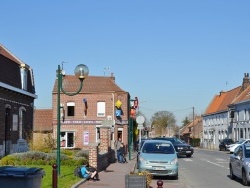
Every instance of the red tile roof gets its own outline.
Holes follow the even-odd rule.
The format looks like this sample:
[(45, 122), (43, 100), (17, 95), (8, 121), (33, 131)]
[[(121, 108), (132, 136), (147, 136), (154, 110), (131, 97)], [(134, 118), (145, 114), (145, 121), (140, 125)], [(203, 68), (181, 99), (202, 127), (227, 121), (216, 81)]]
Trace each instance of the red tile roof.
[[(126, 92), (120, 88), (114, 81), (114, 77), (96, 76), (89, 76), (85, 78), (83, 82), (83, 87), (81, 92), (79, 93), (94, 93), (113, 92)], [(68, 75), (64, 77), (63, 78), (63, 85), (62, 85), (64, 90), (69, 93), (71, 92), (75, 92), (79, 89), (80, 83), (79, 79), (76, 76)], [(57, 93), (57, 79), (56, 79), (53, 90), (53, 93)]]
[(232, 104), (239, 103), (237, 102), (245, 101), (250, 99), (250, 86), (248, 86), (241, 94), (240, 92), (240, 96), (239, 94), (232, 102)]
[(218, 95), (214, 96), (213, 100), (211, 102), (205, 111), (205, 114), (211, 114), (217, 112), (223, 111), (228, 109), (228, 105), (232, 103), (232, 102), (237, 96), (241, 88), (242, 87), (238, 87), (226, 92), (222, 92)]
[(33, 131), (52, 131), (52, 126), (53, 114), (53, 110), (51, 109), (35, 109), (34, 112), (34, 124)]

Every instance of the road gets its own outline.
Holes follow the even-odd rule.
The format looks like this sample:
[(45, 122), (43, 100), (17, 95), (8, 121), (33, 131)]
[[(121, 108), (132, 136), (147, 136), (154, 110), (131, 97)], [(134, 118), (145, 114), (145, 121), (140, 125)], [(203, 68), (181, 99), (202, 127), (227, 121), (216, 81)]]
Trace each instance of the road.
[(181, 157), (179, 159), (179, 180), (173, 180), (169, 178), (162, 179), (159, 177), (155, 177), (150, 184), (152, 187), (156, 187), (157, 183), (156, 183), (160, 178), (163, 182), (163, 187), (174, 188), (209, 188), (213, 187), (220, 188), (234, 188), (243, 187), (240, 180), (231, 180), (229, 176), (229, 159), (230, 153), (222, 151), (212, 150), (195, 149), (195, 153), (191, 158)]

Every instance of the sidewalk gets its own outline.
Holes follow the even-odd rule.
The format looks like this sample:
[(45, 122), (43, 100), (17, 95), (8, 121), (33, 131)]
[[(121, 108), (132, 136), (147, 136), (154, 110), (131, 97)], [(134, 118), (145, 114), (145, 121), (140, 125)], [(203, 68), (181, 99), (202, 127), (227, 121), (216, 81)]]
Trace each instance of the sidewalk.
[(95, 188), (99, 187), (112, 188), (124, 188), (125, 186), (125, 175), (130, 173), (130, 172), (134, 170), (136, 162), (136, 160), (137, 152), (132, 152), (131, 155), (131, 160), (128, 159), (128, 155), (127, 158), (128, 163), (123, 164), (121, 163), (113, 163), (105, 170), (107, 171), (101, 171), (99, 174), (100, 181), (96, 181), (92, 182), (84, 180), (81, 181), (77, 184), (71, 187), (74, 188)]

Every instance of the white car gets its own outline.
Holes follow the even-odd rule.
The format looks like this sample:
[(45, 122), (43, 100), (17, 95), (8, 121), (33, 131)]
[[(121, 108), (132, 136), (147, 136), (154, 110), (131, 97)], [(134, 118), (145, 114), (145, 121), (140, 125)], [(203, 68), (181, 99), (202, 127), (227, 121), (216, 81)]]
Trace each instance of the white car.
[(233, 153), (236, 148), (237, 147), (242, 144), (249, 143), (250, 143), (250, 139), (244, 139), (246, 140), (242, 140), (234, 144), (231, 144), (229, 147), (229, 149), (230, 153)]

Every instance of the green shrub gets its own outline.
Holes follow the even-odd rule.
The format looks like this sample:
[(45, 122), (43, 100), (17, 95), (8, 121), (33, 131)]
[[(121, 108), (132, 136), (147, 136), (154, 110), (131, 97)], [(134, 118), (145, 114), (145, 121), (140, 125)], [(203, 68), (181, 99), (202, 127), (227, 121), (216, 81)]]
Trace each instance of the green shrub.
[(16, 165), (18, 162), (18, 158), (12, 155), (10, 155), (3, 157), (1, 160), (1, 165)]
[(83, 157), (88, 158), (89, 156), (89, 151), (85, 150), (80, 150), (82, 151), (78, 151), (75, 155), (75, 157)]
[[(17, 153), (16, 153), (3, 157), (0, 162), (1, 165), (51, 165), (56, 164), (57, 158), (57, 153), (47, 153), (36, 151), (27, 151), (29, 152)], [(70, 156), (74, 154), (74, 152), (70, 151), (72, 152), (61, 153), (60, 158), (61, 162), (60, 160), (61, 165), (70, 166), (77, 166), (85, 164), (89, 163), (88, 162), (88, 155), (85, 151), (76, 152), (82, 157)], [(87, 157), (83, 157), (86, 156), (87, 156)]]

